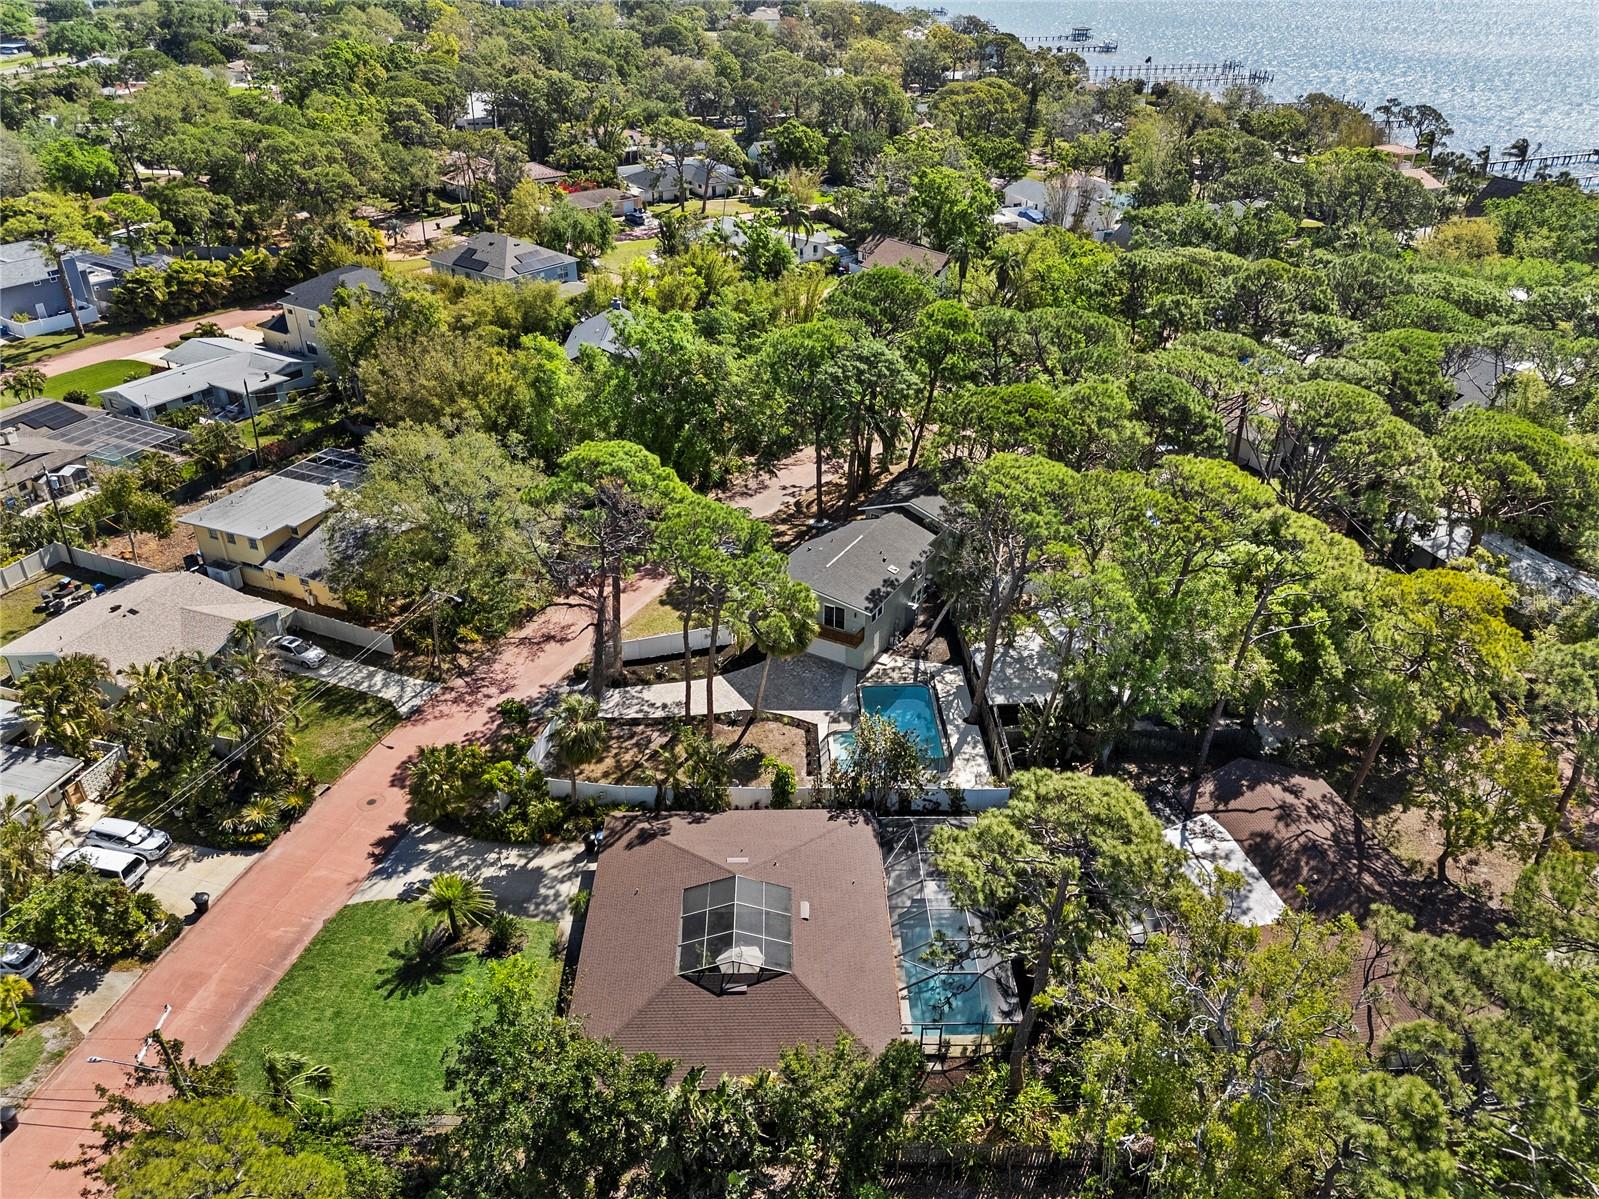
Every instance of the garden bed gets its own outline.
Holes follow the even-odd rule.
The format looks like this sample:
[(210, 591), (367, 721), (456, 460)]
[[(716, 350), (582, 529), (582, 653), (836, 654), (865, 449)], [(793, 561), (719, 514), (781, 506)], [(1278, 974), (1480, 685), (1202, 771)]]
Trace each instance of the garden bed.
[[(578, 770), (579, 781), (645, 785), (655, 785), (659, 776), (658, 751), (675, 741), (683, 722), (673, 718), (610, 721), (610, 740), (603, 756)], [(803, 722), (774, 714), (765, 714), (753, 725), (740, 747), (751, 751), (735, 764), (731, 783), (735, 786), (770, 786), (771, 780), (768, 757), (789, 765), (802, 780), (810, 775), (809, 765), (818, 760), (815, 728)], [(737, 743), (743, 727), (743, 715), (719, 719), (714, 739), (721, 745)], [(703, 717), (693, 720), (691, 727), (703, 728)]]

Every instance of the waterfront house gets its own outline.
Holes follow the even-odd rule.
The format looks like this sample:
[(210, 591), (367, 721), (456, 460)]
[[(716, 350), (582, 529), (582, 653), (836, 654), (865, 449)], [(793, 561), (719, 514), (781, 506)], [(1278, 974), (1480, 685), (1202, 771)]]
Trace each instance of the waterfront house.
[(497, 233), (478, 233), (458, 245), (431, 255), (429, 261), (434, 273), (455, 275), (486, 283), (497, 282), (521, 283), (539, 281), (562, 283), (579, 281), (578, 260), (573, 256), (517, 238)]
[(789, 576), (810, 586), (818, 598), (818, 633), (807, 652), (857, 670), (865, 670), (912, 625), (927, 585), (926, 566), (936, 534), (901, 512), (889, 510), (835, 527), (808, 540), (789, 554)]

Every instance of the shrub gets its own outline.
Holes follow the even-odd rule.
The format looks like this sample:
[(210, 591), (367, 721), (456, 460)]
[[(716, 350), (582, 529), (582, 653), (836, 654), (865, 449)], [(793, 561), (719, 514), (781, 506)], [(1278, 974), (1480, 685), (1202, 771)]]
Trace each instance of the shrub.
[(767, 766), (771, 776), (771, 808), (776, 809), (787, 809), (796, 806), (797, 782), (797, 774), (793, 767), (783, 762), (768, 757)]
[(148, 933), (138, 951), (138, 958), (147, 961), (152, 961), (174, 942), (183, 930), (184, 924), (182, 919), (174, 914), (168, 913), (160, 927)]
[(92, 406), (93, 398), (89, 392), (83, 389), (74, 388), (67, 391), (62, 398), (67, 402), (87, 406)]
[(134, 952), (167, 915), (152, 895), (131, 893), (119, 884), (97, 876), (84, 867), (70, 868), (33, 890), (10, 913), (5, 925), (5, 939), (22, 941), (69, 956), (108, 961)]
[(527, 939), (520, 921), (508, 913), (500, 910), (491, 918), (487, 927), (487, 940), (485, 951), (489, 957), (505, 957), (520, 951)]

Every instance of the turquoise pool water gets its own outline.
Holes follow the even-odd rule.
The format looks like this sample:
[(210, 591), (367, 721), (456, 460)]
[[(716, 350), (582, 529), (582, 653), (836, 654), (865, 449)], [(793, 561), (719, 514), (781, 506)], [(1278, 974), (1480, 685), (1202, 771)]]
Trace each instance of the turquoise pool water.
[(926, 684), (877, 684), (858, 687), (861, 711), (885, 717), (920, 743), (924, 759), (931, 764), (942, 764), (947, 756), (939, 721), (936, 698)]

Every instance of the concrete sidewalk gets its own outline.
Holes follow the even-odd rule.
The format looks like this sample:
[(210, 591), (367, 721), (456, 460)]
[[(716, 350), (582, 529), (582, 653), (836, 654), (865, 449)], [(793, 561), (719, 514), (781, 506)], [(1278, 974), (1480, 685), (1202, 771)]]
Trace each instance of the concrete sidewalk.
[[(205, 1061), (216, 1058), (333, 912), (350, 900), (407, 833), (405, 782), (409, 760), (421, 746), (478, 737), (494, 722), (496, 706), (505, 698), (533, 698), (562, 681), (589, 652), (584, 616), (578, 608), (550, 608), (507, 638), (468, 675), (443, 688), (413, 717), (393, 730), (323, 794), (304, 817), (257, 858), (217, 904), (142, 976), (91, 1033), (36, 1090), (21, 1114), (20, 1125), (0, 1146), (0, 1178), (5, 1199), (75, 1199), (87, 1183), (81, 1172), (51, 1170), (51, 1162), (77, 1157), (91, 1138), (97, 1084), (118, 1089), (126, 1084), (121, 1066), (87, 1063), (89, 1055), (127, 1060), (136, 1054), (167, 1002), (174, 1006), (164, 1032), (185, 1042), (185, 1052)], [(806, 491), (812, 459), (804, 453), (786, 462), (774, 477), (727, 498), (763, 518)], [(622, 607), (625, 620), (666, 589), (660, 575), (638, 575), (626, 590)]]
[(390, 701), (401, 716), (410, 716), (432, 695), (439, 689), (439, 684), (391, 671), (365, 663), (359, 663), (330, 654), (319, 667), (309, 668), (288, 660), (280, 660), (284, 670)]

